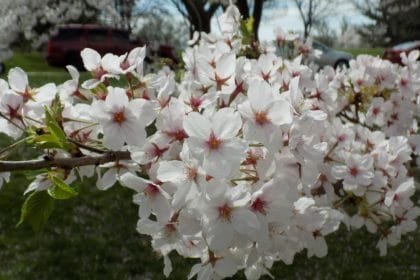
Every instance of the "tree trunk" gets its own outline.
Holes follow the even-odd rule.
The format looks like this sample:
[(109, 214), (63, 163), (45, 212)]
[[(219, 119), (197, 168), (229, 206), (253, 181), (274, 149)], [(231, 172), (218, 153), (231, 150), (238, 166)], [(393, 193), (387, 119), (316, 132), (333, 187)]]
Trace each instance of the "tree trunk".
[(253, 18), (254, 20), (253, 25), (254, 37), (257, 42), (259, 40), (258, 35), (259, 26), (261, 21), (263, 9), (264, 1), (266, 0), (255, 0), (253, 14)]

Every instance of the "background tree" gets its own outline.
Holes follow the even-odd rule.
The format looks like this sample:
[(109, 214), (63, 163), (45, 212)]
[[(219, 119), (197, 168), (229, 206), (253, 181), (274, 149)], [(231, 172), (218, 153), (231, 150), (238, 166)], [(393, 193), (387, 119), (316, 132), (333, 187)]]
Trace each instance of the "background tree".
[(363, 15), (372, 20), (372, 23), (362, 27), (359, 31), (363, 37), (368, 38), (373, 45), (392, 45), (401, 42), (415, 40), (420, 38), (420, 1), (404, 0), (366, 0), (362, 1), (354, 0), (353, 2), (356, 7)]
[[(176, 49), (184, 48), (189, 37), (188, 34), (188, 26), (181, 24), (171, 15), (171, 11), (164, 6), (149, 2), (139, 6), (135, 10), (132, 17), (137, 20), (132, 20), (132, 28), (131, 32), (133, 38), (140, 40), (144, 42), (153, 44), (155, 43), (161, 45), (161, 44), (173, 46)], [(153, 26), (153, 28), (149, 27)]]
[(171, 2), (176, 8), (179, 13), (188, 21), (189, 25), (190, 37), (192, 37), (194, 31), (201, 31), (209, 33), (211, 29), (211, 19), (217, 10), (223, 5), (218, 1), (196, 0), (171, 0)]
[(23, 41), (30, 42), (36, 47), (46, 41), (51, 33), (57, 25), (67, 23), (92, 23), (101, 22), (110, 24), (114, 24), (118, 21), (119, 17), (118, 13), (114, 10), (113, 0), (101, 0), (97, 1), (83, 0), (71, 0), (67, 1), (53, 0), (2, 0), (0, 7), (0, 28), (2, 31), (0, 37), (1, 42), (8, 45), (16, 41), (21, 46)]
[(307, 38), (311, 33), (313, 27), (321, 27), (326, 24), (326, 17), (330, 15), (334, 11), (334, 7), (338, 4), (337, 0), (330, 1), (324, 0), (292, 0), (292, 1), (298, 10), (303, 23), (304, 31), (304, 38)]
[[(114, 0), (114, 6), (119, 15), (119, 22), (120, 26), (126, 29), (131, 32), (133, 25), (133, 15), (138, 1), (134, 0)], [(144, 5), (147, 3), (141, 3)], [(139, 2), (143, 2), (145, 1), (141, 1)]]
[[(172, 4), (176, 7), (179, 13), (189, 22), (190, 28), (190, 37), (196, 31), (210, 32), (211, 28), (211, 19), (215, 14), (218, 9), (226, 7), (230, 1), (216, 0), (171, 0)], [(258, 40), (258, 31), (262, 17), (264, 8), (280, 2), (276, 1), (270, 0), (236, 0), (234, 2), (237, 6), (241, 14), (245, 20), (252, 16), (253, 20), (254, 39)]]

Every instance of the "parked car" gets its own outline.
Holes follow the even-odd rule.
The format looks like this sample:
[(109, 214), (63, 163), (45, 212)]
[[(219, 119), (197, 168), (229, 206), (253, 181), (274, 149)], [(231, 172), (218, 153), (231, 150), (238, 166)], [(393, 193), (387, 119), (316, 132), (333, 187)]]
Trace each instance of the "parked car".
[[(71, 24), (59, 27), (57, 33), (49, 39), (48, 44), (46, 60), (50, 65), (59, 66), (64, 66), (70, 64), (82, 70), (83, 64), (80, 55), (81, 50), (88, 47), (96, 50), (102, 55), (109, 53), (120, 55), (125, 53), (136, 47), (144, 45), (143, 42), (130, 40), (128, 31), (121, 29), (97, 25), (91, 25)], [(175, 56), (173, 47), (164, 45), (160, 45), (150, 53), (147, 54), (150, 56), (157, 55), (175, 60)]]
[(318, 52), (318, 55), (313, 57), (312, 61), (321, 67), (329, 65), (335, 68), (339, 68), (344, 66), (349, 67), (349, 60), (353, 59), (353, 55), (347, 52), (342, 51), (331, 48), (317, 41), (313, 41), (312, 46), (314, 50)]
[(384, 51), (383, 58), (388, 60), (394, 63), (402, 64), (401, 58), (401, 54), (404, 53), (408, 54), (410, 52), (414, 50), (420, 50), (420, 40), (416, 41), (405, 42), (397, 45)]

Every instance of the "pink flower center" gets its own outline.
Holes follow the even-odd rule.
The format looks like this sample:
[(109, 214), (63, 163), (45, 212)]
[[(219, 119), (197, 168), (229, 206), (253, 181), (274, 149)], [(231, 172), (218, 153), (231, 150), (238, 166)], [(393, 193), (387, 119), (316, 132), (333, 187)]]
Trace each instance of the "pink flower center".
[(147, 196), (154, 197), (158, 194), (160, 193), (159, 189), (156, 185), (152, 184), (150, 184), (145, 188), (144, 193)]
[(202, 103), (202, 100), (200, 98), (192, 97), (191, 96), (189, 103), (190, 101), (190, 105), (194, 111), (198, 111), (198, 110)]
[(25, 103), (30, 100), (34, 100), (32, 95), (30, 91), (27, 89), (26, 88), (25, 92), (21, 93), (22, 99), (23, 97), (23, 102)]
[(123, 70), (125, 70), (129, 68), (130, 67), (130, 63), (126, 60), (120, 64), (120, 68)]
[(173, 223), (169, 223), (165, 225), (164, 229), (165, 235), (166, 237), (170, 237), (175, 231), (176, 233), (176, 228), (174, 224)]
[(177, 129), (177, 130), (169, 132), (166, 132), (167, 136), (168, 136), (178, 141), (183, 141), (186, 137), (187, 139), (187, 135), (183, 129)]
[(92, 72), (92, 74), (93, 78), (97, 80), (101, 80), (102, 76), (106, 75), (108, 72), (101, 67), (97, 69)]
[(374, 107), (372, 111), (373, 115), (375, 115), (375, 116), (379, 114), (380, 112), (380, 108), (378, 107)]
[(265, 72), (261, 71), (262, 78), (266, 81), (268, 81), (270, 77), (270, 71), (267, 73), (263, 73)]
[(266, 213), (266, 208), (267, 204), (265, 200), (264, 200), (259, 197), (252, 202), (251, 207), (252, 211), (257, 212), (258, 212), (265, 215)]
[(19, 105), (15, 108), (14, 108), (11, 106), (7, 104), (7, 105), (9, 112), (8, 112), (10, 119), (21, 119), (21, 116), (18, 111), (20, 107)]
[(347, 138), (346, 134), (342, 134), (338, 136), (337, 140), (340, 142), (342, 142), (346, 140)]
[(262, 112), (256, 112), (254, 118), (255, 116), (255, 119), (256, 123), (262, 126), (268, 123), (269, 121), (269, 119), (266, 112), (260, 111)]
[(120, 126), (126, 119), (124, 113), (124, 111), (119, 111), (121, 112), (115, 112), (113, 115), (113, 122), (118, 123)]
[(206, 142), (210, 150), (215, 150), (219, 149), (220, 146), (222, 142), (213, 134), (215, 133), (211, 133), (211, 134), (207, 142)]
[(195, 168), (187, 167), (185, 171), (185, 174), (188, 180), (191, 181), (195, 181), (197, 177), (197, 170)]
[(165, 152), (169, 149), (168, 147), (164, 148), (160, 148), (159, 146), (154, 143), (151, 143), (151, 144), (153, 147), (151, 153), (154, 157), (158, 157), (158, 158), (162, 156), (164, 153)]
[(357, 176), (359, 172), (357, 167), (351, 167), (349, 170), (350, 175), (354, 177), (355, 177)]
[(221, 90), (222, 86), (227, 85), (227, 82), (230, 78), (230, 76), (229, 76), (225, 78), (221, 78), (216, 72), (215, 75), (214, 81), (216, 82), (217, 90)]
[(223, 205), (219, 207), (218, 206), (219, 217), (224, 220), (229, 221), (230, 221), (231, 217), (231, 214), (233, 209), (227, 203)]

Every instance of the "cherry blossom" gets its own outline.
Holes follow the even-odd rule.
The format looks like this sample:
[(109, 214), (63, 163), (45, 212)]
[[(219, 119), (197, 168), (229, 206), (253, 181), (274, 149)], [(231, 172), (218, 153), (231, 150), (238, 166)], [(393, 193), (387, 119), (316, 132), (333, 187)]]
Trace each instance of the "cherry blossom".
[(145, 126), (149, 124), (154, 118), (153, 110), (150, 103), (142, 99), (138, 99), (130, 101), (124, 89), (108, 87), (109, 92), (105, 100), (97, 100), (93, 102), (92, 107), (93, 112), (92, 117), (98, 120), (101, 124), (104, 130), (104, 145), (109, 148), (114, 149), (119, 149), (126, 143), (129, 145), (140, 146), (144, 143), (146, 136)]
[[(417, 51), (402, 56), (403, 65), (396, 65), (376, 57), (362, 55), (349, 62), (349, 68), (334, 70), (331, 66), (320, 69), (305, 64), (309, 55), (317, 55), (311, 49), (311, 40), (303, 41), (295, 35), (278, 31), (277, 41), (264, 45), (255, 44), (255, 55), (249, 55), (246, 34), (242, 34), (240, 12), (231, 4), (218, 20), (222, 30), (221, 34), (201, 34), (200, 40), (183, 52), (185, 68), (175, 73), (171, 68), (143, 69), (146, 47), (139, 47), (121, 56), (110, 54), (101, 55), (93, 49), (84, 49), (81, 54), (85, 67), (93, 77), (83, 82), (78, 72), (73, 66), (67, 66), (71, 79), (60, 85), (50, 83), (33, 89), (23, 68), (14, 68), (9, 71), (7, 81), (0, 79), (0, 130), (15, 141), (1, 152), (0, 186), (14, 177), (12, 171), (36, 163), (43, 167), (24, 193), (45, 192), (53, 198), (57, 183), (65, 193), (77, 179), (93, 178), (101, 191), (121, 185), (134, 191), (133, 201), (139, 209), (136, 230), (150, 237), (152, 249), (163, 257), (163, 274), (169, 278), (173, 267), (170, 258), (173, 251), (184, 257), (197, 259), (188, 278), (219, 279), (234, 276), (237, 271), (243, 270), (247, 279), (257, 279), (265, 275), (271, 276), (269, 271), (275, 262), (292, 263), (296, 254), (306, 252), (307, 256), (324, 257), (328, 252), (328, 235), (336, 232), (342, 222), (350, 231), (366, 227), (367, 234), (377, 235), (379, 254), (384, 255), (390, 247), (404, 241), (405, 236), (416, 229), (420, 210), (413, 198), (416, 190), (414, 174), (420, 163), (420, 136), (418, 126), (420, 114), (420, 64)], [(36, 147), (37, 157), (30, 161), (9, 161), (7, 151), (23, 143)], [(286, 44), (292, 48), (289, 54), (280, 48)]]

